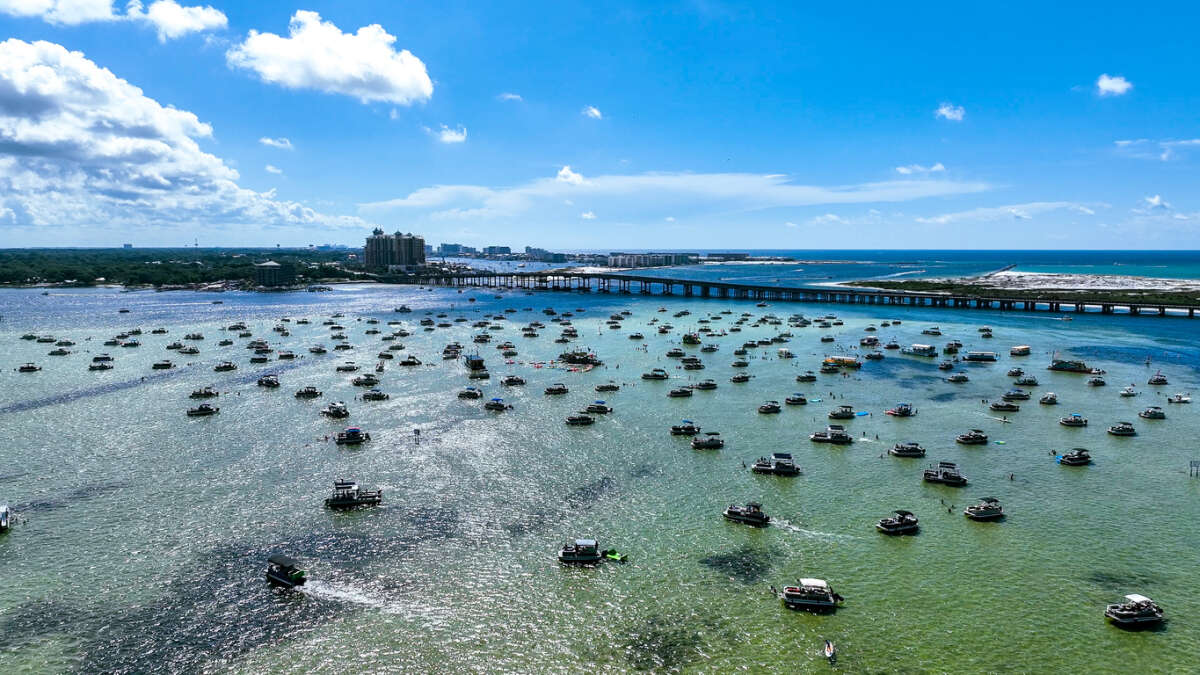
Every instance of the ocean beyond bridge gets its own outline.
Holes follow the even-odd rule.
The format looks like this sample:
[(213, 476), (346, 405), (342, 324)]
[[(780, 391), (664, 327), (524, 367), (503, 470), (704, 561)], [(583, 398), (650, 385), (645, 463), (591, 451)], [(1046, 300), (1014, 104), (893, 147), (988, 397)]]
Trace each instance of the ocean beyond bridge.
[(835, 286), (802, 286), (794, 287), (680, 279), (612, 272), (596, 272), (561, 270), (518, 272), (473, 270), (449, 272), (433, 272), (389, 278), (389, 282), (427, 284), (460, 287), (511, 288), (545, 291), (631, 294), (767, 301), (878, 305), (1062, 313), (1066, 312), (1194, 317), (1200, 305), (1195, 304), (1087, 299), (1086, 292), (1040, 294), (1034, 297), (997, 294), (961, 294), (903, 291)]

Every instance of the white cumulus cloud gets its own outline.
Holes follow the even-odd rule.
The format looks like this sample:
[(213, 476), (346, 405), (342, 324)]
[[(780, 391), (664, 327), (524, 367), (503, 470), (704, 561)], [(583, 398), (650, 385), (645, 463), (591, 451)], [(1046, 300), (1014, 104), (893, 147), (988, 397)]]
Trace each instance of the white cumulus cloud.
[(1133, 88), (1133, 84), (1122, 76), (1110, 76), (1107, 74), (1101, 74), (1096, 82), (1097, 93), (1101, 96), (1119, 96), (1124, 94)]
[(1163, 199), (1160, 195), (1156, 194), (1142, 199), (1146, 209), (1159, 210), (1166, 210), (1170, 208), (1170, 204)]
[(0, 43), (0, 143), (5, 149), (0, 158), (0, 208), (13, 210), (17, 226), (39, 228), (105, 228), (237, 227), (241, 234), (252, 226), (324, 229), (331, 226), (367, 227), (359, 217), (327, 217), (301, 204), (276, 199), (272, 193), (257, 193), (237, 185), (238, 173), (218, 157), (201, 149), (198, 141), (210, 138), (213, 129), (190, 112), (163, 105), (145, 95), (143, 91), (86, 58), (57, 44), (10, 39)]
[(574, 185), (578, 185), (582, 184), (584, 180), (582, 174), (572, 171), (568, 164), (560, 169), (556, 176), (557, 181)]
[(225, 13), (210, 6), (182, 6), (174, 0), (155, 0), (144, 13), (140, 0), (132, 0), (127, 7), (127, 18), (143, 21), (155, 27), (160, 42), (181, 37), (187, 34), (225, 28), (228, 22)]
[(182, 6), (175, 0), (156, 0), (146, 9), (140, 0), (131, 0), (127, 5), (125, 14), (114, 11), (112, 0), (0, 0), (0, 12), (14, 16), (39, 18), (54, 25), (74, 25), (103, 21), (135, 21), (154, 27), (160, 41), (178, 38), (190, 33), (226, 28), (227, 18), (224, 13), (210, 6)]
[(582, 109), (581, 114), (588, 118), (600, 120), (603, 116), (600, 110), (594, 106), (587, 106)]
[(283, 174), (283, 170), (270, 164), (265, 165), (265, 170), (269, 173), (280, 175)]
[(281, 149), (292, 150), (293, 146), (290, 140), (285, 137), (274, 138), (266, 137), (259, 138), (259, 143), (266, 146)]
[(946, 170), (943, 164), (939, 162), (929, 166), (925, 166), (917, 164), (896, 167), (895, 171), (903, 175), (924, 174), (938, 172), (943, 172)]
[(444, 124), (442, 124), (439, 129), (435, 130), (426, 128), (426, 131), (435, 137), (439, 142), (449, 144), (462, 143), (466, 141), (467, 137), (467, 129), (461, 125), (456, 128), (451, 128)]
[(505, 92), (498, 95), (497, 99), (501, 101), (515, 101), (519, 102), (524, 100), (519, 94), (509, 92)]
[(585, 220), (593, 220), (597, 217), (594, 212), (590, 211), (580, 213), (580, 217)]
[(953, 121), (962, 121), (965, 116), (965, 109), (961, 106), (957, 106), (947, 102), (942, 102), (935, 112), (935, 117)]
[(433, 86), (423, 62), (407, 50), (396, 51), (393, 47), (396, 39), (377, 24), (360, 27), (356, 33), (343, 33), (334, 23), (323, 21), (317, 12), (300, 10), (291, 17), (288, 37), (251, 30), (246, 40), (228, 51), (226, 57), (230, 66), (254, 71), (263, 81), (295, 89), (309, 89), (355, 97), (364, 103), (380, 101), (406, 105), (427, 100), (432, 96)]
[(11, 16), (39, 18), (49, 23), (59, 25), (77, 25), (91, 22), (117, 20), (120, 16), (113, 13), (112, 0), (0, 0), (0, 11)]

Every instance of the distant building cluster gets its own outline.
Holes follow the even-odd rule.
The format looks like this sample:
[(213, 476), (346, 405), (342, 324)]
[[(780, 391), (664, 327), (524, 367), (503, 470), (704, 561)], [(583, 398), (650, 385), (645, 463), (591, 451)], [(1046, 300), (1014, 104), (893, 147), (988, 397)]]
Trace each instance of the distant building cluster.
[(375, 228), (371, 236), (367, 237), (364, 249), (364, 264), (367, 269), (389, 271), (405, 271), (426, 265), (424, 238), (418, 235), (397, 233), (389, 235), (384, 233), (382, 229)]
[(422, 236), (397, 232), (390, 235), (377, 228), (366, 240), (364, 251), (364, 265), (367, 270), (394, 272), (410, 271), (427, 265), (426, 257), (447, 258), (478, 258), (503, 261), (558, 263), (572, 263), (583, 265), (621, 267), (625, 268), (688, 265), (706, 261), (745, 260), (749, 255), (744, 253), (725, 253), (709, 254), (702, 258), (699, 253), (655, 253), (573, 253), (555, 252), (532, 246), (525, 246), (523, 251), (502, 245), (491, 245), (478, 248), (458, 243), (442, 243), (435, 247), (426, 245)]
[(612, 267), (651, 267), (696, 264), (699, 260), (699, 253), (627, 253), (613, 252), (608, 255), (607, 264)]

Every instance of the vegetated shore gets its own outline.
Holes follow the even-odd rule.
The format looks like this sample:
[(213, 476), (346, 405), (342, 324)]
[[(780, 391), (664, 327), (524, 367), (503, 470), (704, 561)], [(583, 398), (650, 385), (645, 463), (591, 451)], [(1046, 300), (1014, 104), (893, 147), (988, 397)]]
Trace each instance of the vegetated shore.
[(985, 276), (944, 279), (869, 280), (844, 282), (839, 285), (904, 292), (945, 294), (972, 297), (1001, 297), (1017, 299), (1031, 299), (1077, 301), (1092, 303), (1116, 303), (1135, 302), (1141, 304), (1200, 304), (1200, 280), (1107, 275), (1031, 273), (1011, 271), (1004, 271)]

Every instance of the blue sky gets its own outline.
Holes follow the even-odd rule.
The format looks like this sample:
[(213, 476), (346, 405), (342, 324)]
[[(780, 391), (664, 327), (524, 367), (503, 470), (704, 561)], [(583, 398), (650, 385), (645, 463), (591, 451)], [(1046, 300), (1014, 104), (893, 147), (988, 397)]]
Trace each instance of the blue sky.
[(429, 243), (530, 245), (564, 249), (687, 248), (1200, 248), (1200, 200), (1196, 198), (1200, 144), (1197, 11), (1190, 3), (972, 6), (960, 3), (907, 6), (874, 2), (843, 10), (834, 3), (722, 3), (221, 2), (190, 4), (192, 0), (0, 0), (0, 229), (5, 246), (76, 245), (254, 245), (357, 244), (373, 226), (423, 233)]

